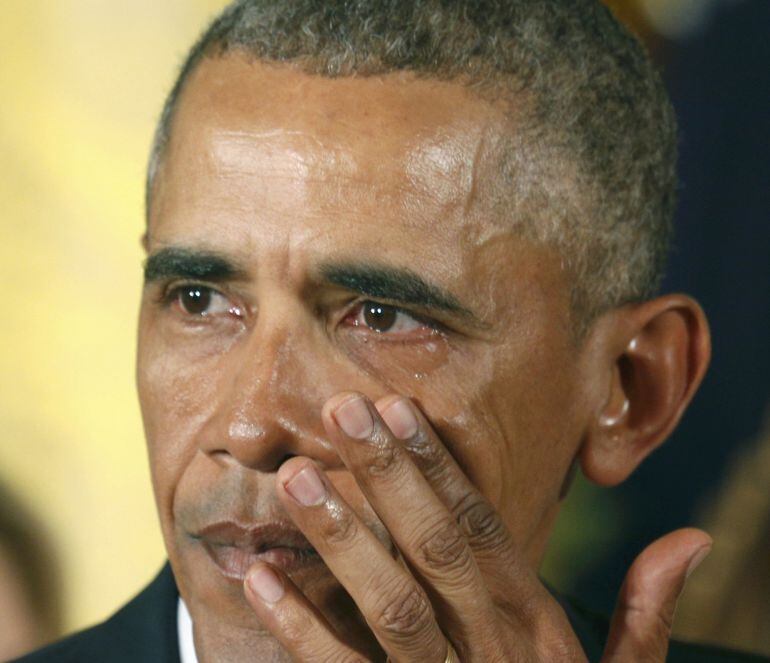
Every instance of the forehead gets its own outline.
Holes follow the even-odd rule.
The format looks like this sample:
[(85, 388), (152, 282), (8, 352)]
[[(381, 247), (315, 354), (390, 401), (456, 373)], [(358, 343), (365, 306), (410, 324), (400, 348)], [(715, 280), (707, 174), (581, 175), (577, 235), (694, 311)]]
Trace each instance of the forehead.
[(210, 131), (226, 128), (251, 132), (262, 130), (264, 139), (277, 138), (279, 132), (286, 138), (313, 138), (324, 150), (349, 149), (358, 168), (382, 164), (382, 156), (402, 165), (416, 178), (421, 174), (408, 168), (417, 160), (426, 162), (445, 173), (469, 176), (463, 157), (474, 154), (482, 142), (491, 145), (503, 126), (503, 111), (478, 97), (462, 84), (415, 77), (406, 71), (382, 76), (331, 78), (307, 74), (292, 66), (254, 61), (236, 53), (222, 58), (204, 60), (191, 75), (182, 97), (174, 124), (177, 132), (195, 132), (204, 127)]
[(466, 213), (482, 199), (480, 188), (490, 188), (503, 122), (501, 110), (475, 96), (462, 84), (419, 79), (407, 72), (375, 77), (333, 79), (309, 75), (289, 66), (253, 62), (240, 55), (202, 61), (189, 79), (178, 106), (163, 170), (165, 177), (183, 175), (187, 167), (206, 168), (220, 177), (249, 187), (253, 199), (263, 198), (269, 187), (274, 199), (283, 192), (278, 180), (294, 180), (292, 198), (300, 194), (307, 205), (332, 204), (343, 186), (349, 200), (361, 198), (404, 206), (414, 216), (435, 217), (435, 212)]
[[(511, 232), (510, 220), (493, 214), (490, 203), (496, 190), (501, 137), (512, 121), (507, 103), (505, 112), (458, 83), (421, 79), (405, 72), (383, 76), (330, 78), (310, 75), (290, 66), (258, 63), (239, 54), (203, 61), (189, 79), (179, 103), (161, 171), (156, 182), (150, 216), (150, 243), (184, 243), (252, 255), (274, 248), (302, 247), (301, 256), (383, 261), (413, 268), (418, 264), (423, 275), (461, 292), (473, 283), (487, 293), (494, 283), (479, 283), (481, 272), (489, 273), (490, 280), (508, 281), (512, 255), (521, 253), (521, 242)], [(518, 272), (526, 271), (523, 261), (517, 262)]]

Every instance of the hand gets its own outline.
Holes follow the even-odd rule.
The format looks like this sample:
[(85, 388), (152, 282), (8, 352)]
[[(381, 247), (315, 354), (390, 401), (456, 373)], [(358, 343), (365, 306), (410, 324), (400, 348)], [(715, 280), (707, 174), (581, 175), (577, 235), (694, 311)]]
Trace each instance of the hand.
[[(586, 661), (586, 657), (562, 609), (527, 564), (496, 511), (469, 481), (415, 405), (410, 401), (393, 395), (373, 404), (361, 395), (349, 393), (336, 396), (324, 406), (323, 421), (330, 439), (407, 564), (401, 564), (346, 503), (313, 460), (298, 457), (289, 460), (278, 470), (277, 491), (287, 511), (355, 602), (385, 653), (392, 661), (445, 662), (454, 649), (458, 661)], [(614, 615), (603, 662), (665, 661), (674, 607), (689, 570), (709, 551), (711, 541), (705, 533), (692, 529), (673, 532), (653, 543), (638, 557), (627, 574)], [(246, 596), (258, 617), (294, 658), (301, 661), (359, 661), (367, 659), (345, 642), (284, 573), (260, 562), (251, 568), (245, 583)]]

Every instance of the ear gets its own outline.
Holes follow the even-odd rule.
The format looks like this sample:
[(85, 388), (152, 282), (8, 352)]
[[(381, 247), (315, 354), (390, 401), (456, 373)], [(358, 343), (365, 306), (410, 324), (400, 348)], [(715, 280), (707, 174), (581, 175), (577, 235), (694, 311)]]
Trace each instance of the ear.
[(684, 295), (668, 295), (644, 303), (630, 305), (613, 312), (610, 322), (604, 326), (600, 346), (602, 371), (600, 407), (593, 413), (579, 456), (583, 472), (589, 480), (604, 486), (617, 485), (626, 479), (646, 457), (662, 443), (676, 426), (704, 376), (710, 357), (710, 335), (707, 321), (701, 307), (691, 298)]

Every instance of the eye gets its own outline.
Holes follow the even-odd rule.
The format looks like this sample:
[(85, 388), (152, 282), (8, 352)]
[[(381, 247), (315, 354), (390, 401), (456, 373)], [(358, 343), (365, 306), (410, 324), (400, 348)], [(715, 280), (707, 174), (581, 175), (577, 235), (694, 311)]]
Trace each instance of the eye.
[(174, 288), (169, 292), (168, 301), (189, 316), (202, 317), (209, 317), (217, 315), (228, 314), (238, 317), (242, 315), (242, 311), (221, 293), (207, 286), (196, 284), (187, 284)]
[(431, 335), (436, 331), (436, 327), (427, 321), (419, 319), (403, 310), (393, 306), (371, 301), (365, 301), (357, 306), (346, 319), (347, 323), (356, 327), (365, 327), (377, 333), (387, 333), (399, 335), (417, 331), (421, 331)]

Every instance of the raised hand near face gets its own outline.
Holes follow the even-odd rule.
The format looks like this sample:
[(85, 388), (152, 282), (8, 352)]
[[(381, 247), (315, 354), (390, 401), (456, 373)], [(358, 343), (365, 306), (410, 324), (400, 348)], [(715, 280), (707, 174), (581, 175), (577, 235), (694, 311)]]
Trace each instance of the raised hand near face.
[[(327, 401), (322, 417), (329, 439), (389, 534), (390, 542), (383, 542), (362, 521), (315, 462), (298, 456), (284, 463), (277, 475), (277, 492), (287, 512), (355, 602), (369, 629), (390, 661), (460, 661), (583, 661), (587, 660), (563, 610), (541, 582), (517, 546), (497, 512), (468, 479), (414, 403), (400, 396), (390, 396), (373, 403), (360, 394), (344, 393)], [(710, 549), (711, 539), (700, 530), (687, 529), (674, 532), (653, 543), (638, 557), (627, 574), (612, 622), (603, 662), (665, 661), (675, 604), (687, 576)], [(359, 661), (367, 658), (335, 630), (285, 574), (263, 562), (253, 565), (245, 581), (245, 596), (261, 621), (297, 661)]]

